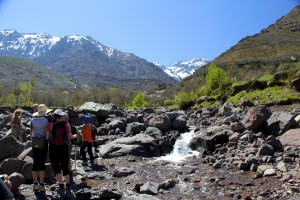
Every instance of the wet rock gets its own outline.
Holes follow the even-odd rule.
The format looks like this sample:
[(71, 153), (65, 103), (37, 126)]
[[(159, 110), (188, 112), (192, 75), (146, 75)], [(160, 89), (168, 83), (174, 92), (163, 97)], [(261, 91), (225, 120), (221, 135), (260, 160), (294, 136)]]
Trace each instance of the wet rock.
[(101, 190), (99, 194), (99, 198), (102, 199), (120, 199), (123, 195), (120, 191), (114, 190), (112, 189), (105, 188), (101, 189)]
[(122, 167), (119, 168), (115, 169), (112, 174), (113, 177), (122, 177), (130, 175), (136, 172), (128, 168)]
[(176, 181), (172, 179), (167, 179), (169, 180), (166, 180), (162, 182), (159, 184), (159, 188), (165, 189), (169, 189), (174, 187), (176, 185)]
[(140, 193), (145, 194), (149, 194), (154, 195), (158, 194), (159, 184), (154, 182), (149, 182), (149, 181), (147, 182), (140, 187)]

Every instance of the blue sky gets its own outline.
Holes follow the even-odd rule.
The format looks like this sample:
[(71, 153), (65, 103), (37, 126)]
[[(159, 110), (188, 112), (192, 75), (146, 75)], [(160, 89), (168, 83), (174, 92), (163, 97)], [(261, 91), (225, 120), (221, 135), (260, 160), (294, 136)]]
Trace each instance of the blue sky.
[(125, 52), (132, 53), (149, 61), (154, 61), (168, 66), (182, 60), (190, 60), (194, 58), (204, 58), (212, 60), (245, 37), (258, 33), (292, 10), (295, 6), (300, 5), (300, 0), (184, 0), (0, 0), (0, 30), (13, 29), (21, 33), (39, 33), (43, 32), (54, 36), (79, 35), (90, 36), (105, 45)]

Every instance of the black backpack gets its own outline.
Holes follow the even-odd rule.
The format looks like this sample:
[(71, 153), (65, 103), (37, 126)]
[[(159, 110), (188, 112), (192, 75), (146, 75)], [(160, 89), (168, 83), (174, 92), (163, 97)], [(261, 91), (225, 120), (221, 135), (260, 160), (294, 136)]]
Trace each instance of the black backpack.
[(93, 140), (95, 140), (97, 135), (97, 129), (93, 124), (92, 127), (92, 136)]

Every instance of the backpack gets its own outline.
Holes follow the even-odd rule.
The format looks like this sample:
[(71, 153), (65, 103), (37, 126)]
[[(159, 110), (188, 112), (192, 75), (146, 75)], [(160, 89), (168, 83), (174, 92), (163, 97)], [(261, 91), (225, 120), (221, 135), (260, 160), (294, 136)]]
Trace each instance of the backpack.
[(68, 135), (66, 128), (66, 122), (57, 122), (53, 124), (52, 131), (52, 136), (50, 140), (51, 145), (52, 144), (59, 145), (68, 144), (69, 142), (69, 138), (68, 140), (67, 133)]
[(94, 141), (96, 138), (97, 133), (97, 129), (96, 126), (92, 125), (92, 137)]
[[(71, 132), (72, 136), (73, 135), (77, 134), (77, 129), (74, 125), (70, 124)], [(72, 139), (69, 141), (73, 144), (77, 144), (77, 138), (73, 139)]]

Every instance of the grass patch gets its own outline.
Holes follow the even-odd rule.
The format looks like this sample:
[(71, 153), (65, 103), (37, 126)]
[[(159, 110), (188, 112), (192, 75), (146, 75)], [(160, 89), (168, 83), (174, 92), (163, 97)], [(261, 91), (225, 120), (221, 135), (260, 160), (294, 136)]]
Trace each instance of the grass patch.
[(228, 98), (228, 101), (234, 104), (234, 105), (238, 105), (242, 102), (246, 100), (248, 100), (252, 102), (256, 105), (280, 104), (281, 104), (285, 102), (299, 102), (300, 100), (300, 93), (286, 87), (274, 86), (276, 87), (270, 87), (263, 90), (258, 90), (248, 91), (250, 92), (244, 91), (240, 92), (234, 96)]

